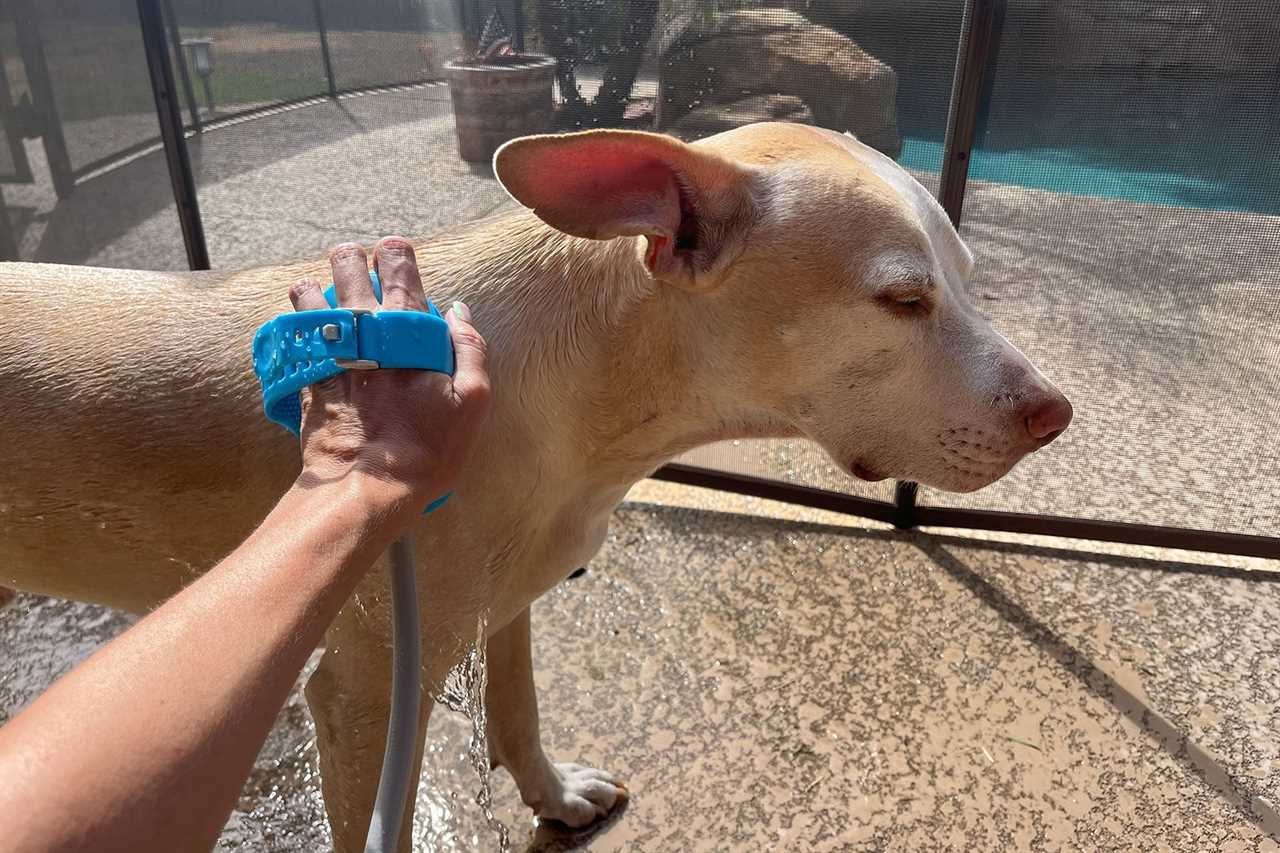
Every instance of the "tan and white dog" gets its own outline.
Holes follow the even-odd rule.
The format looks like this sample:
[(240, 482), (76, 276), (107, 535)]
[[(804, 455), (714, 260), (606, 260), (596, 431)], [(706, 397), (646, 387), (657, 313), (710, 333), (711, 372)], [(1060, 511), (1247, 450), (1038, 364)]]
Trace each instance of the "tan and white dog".
[[(427, 293), (440, 302), (464, 297), (490, 347), (494, 408), (454, 500), (418, 526), (427, 686), (434, 690), (487, 613), (489, 742), (492, 760), (512, 772), (524, 801), (541, 816), (581, 827), (607, 812), (624, 792), (606, 772), (550, 762), (540, 747), (529, 640), (529, 605), (600, 548), (612, 510), (633, 484), (685, 449), (733, 437), (806, 437), (820, 444), (841, 467), (864, 479), (899, 477), (962, 492), (988, 485), (1068, 426), (1072, 409), (1062, 394), (976, 312), (965, 293), (973, 258), (932, 196), (896, 164), (850, 137), (801, 125), (757, 124), (688, 145), (660, 135), (610, 130), (520, 139), (505, 146), (494, 159), (498, 179), (525, 207), (423, 241), (417, 251)], [(33, 264), (0, 264), (0, 585), (145, 612), (213, 564), (245, 537), (296, 475), (298, 452), (288, 435), (264, 419), (248, 356), (253, 330), (288, 307), (286, 287), (304, 274), (327, 275), (319, 260), (242, 272), (154, 273)], [(361, 850), (382, 759), (390, 676), (386, 573), (374, 570), (334, 624), (306, 695), (317, 727), (325, 799), (338, 851)]]

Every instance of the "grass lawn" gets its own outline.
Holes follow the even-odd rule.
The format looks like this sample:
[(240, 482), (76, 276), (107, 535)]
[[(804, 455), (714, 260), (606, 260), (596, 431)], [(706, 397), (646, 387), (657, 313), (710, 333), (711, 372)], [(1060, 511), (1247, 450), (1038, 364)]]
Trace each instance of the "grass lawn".
[[(68, 121), (147, 112), (155, 110), (139, 28), (132, 25), (79, 24), (60, 22), (56, 33), (46, 33), (44, 46), (61, 118)], [(210, 81), (218, 109), (231, 110), (248, 105), (325, 94), (328, 89), (317, 31), (265, 25), (239, 26), (182, 28), (182, 38), (213, 38), (214, 70)], [(456, 52), (461, 41), (455, 33), (329, 31), (329, 42), (337, 87), (350, 88), (440, 78), (440, 65)], [(0, 50), (15, 102), (28, 89), (12, 23), (0, 24)], [(204, 106), (203, 88), (193, 72), (192, 79), (198, 101)]]

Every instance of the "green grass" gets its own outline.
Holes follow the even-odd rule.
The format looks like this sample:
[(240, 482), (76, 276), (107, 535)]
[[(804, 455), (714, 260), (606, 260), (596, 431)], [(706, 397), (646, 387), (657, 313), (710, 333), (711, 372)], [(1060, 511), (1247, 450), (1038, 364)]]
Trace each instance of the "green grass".
[[(216, 104), (220, 109), (236, 105), (285, 100), (314, 96), (327, 93), (327, 81), (324, 77), (309, 74), (283, 75), (251, 70), (229, 69), (220, 69), (212, 75), (211, 86)], [(198, 102), (205, 107), (203, 90), (198, 77), (194, 77), (192, 83)]]

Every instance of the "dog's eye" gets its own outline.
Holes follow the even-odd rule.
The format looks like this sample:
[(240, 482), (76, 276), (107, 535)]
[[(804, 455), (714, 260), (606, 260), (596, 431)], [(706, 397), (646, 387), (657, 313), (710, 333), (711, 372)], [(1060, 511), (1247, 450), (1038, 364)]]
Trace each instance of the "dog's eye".
[(891, 291), (881, 295), (878, 301), (887, 309), (901, 316), (916, 316), (928, 313), (931, 304), (927, 295), (916, 292), (896, 292)]

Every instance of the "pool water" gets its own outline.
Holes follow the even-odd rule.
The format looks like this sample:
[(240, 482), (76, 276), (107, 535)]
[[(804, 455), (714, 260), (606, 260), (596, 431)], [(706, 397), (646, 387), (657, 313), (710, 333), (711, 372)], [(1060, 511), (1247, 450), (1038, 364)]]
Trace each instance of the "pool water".
[[(1154, 156), (1145, 163), (1108, 162), (1104, 152), (1090, 148), (1040, 147), (1001, 151), (975, 150), (968, 174), (972, 179), (1085, 196), (1124, 199), (1147, 203), (1217, 210), (1240, 211), (1280, 215), (1280, 180), (1277, 165), (1253, 162), (1245, 155), (1204, 155), (1200, 164), (1216, 164), (1217, 177), (1194, 175), (1160, 164)], [(908, 168), (938, 172), (941, 168), (943, 147), (940, 141), (907, 136), (898, 162)]]

